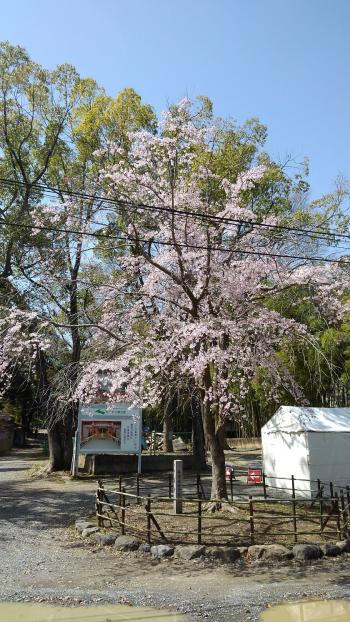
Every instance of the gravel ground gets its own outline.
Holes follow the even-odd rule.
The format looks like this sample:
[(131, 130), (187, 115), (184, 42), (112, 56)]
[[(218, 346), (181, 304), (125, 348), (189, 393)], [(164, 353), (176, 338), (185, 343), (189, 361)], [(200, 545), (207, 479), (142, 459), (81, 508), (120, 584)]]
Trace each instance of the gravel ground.
[(191, 618), (207, 619), (211, 622), (246, 622), (258, 619), (261, 610), (268, 604), (301, 597), (350, 598), (350, 556), (306, 566), (291, 564), (277, 568), (240, 563), (229, 566), (212, 567), (208, 562), (186, 563), (175, 560), (155, 561), (146, 556), (117, 554), (109, 549), (101, 549), (88, 542), (78, 539), (71, 525), (76, 517), (87, 516), (94, 508), (95, 481), (73, 481), (64, 475), (45, 479), (30, 478), (30, 469), (40, 457), (39, 449), (31, 448), (23, 450), (15, 450), (10, 456), (0, 457), (0, 536), (1, 554), (0, 577), (0, 600), (28, 600), (62, 602), (69, 604), (100, 602), (124, 603), (172, 609), (186, 614)]

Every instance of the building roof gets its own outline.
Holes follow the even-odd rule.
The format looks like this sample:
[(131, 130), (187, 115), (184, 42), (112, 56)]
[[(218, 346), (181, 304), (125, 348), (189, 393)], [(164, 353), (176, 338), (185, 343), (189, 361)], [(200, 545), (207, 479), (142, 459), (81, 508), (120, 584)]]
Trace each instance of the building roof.
[(278, 431), (290, 433), (298, 433), (307, 431), (312, 432), (350, 432), (350, 408), (317, 408), (309, 407), (281, 406), (269, 421), (263, 426), (262, 431), (266, 433), (270, 433)]

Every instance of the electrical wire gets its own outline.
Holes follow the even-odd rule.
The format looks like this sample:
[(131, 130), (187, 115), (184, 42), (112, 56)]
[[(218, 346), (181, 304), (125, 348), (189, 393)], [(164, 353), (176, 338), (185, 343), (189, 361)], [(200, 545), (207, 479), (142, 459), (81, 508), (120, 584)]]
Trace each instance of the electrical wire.
[[(79, 191), (65, 190), (42, 184), (33, 184), (30, 188), (43, 192), (47, 191), (57, 195), (65, 195), (86, 200), (95, 201), (114, 205), (118, 207), (131, 207), (138, 210), (144, 210), (160, 212), (172, 213), (180, 216), (204, 219), (215, 222), (235, 224), (238, 225), (248, 225), (254, 227), (259, 227), (271, 230), (287, 231), (304, 235), (314, 238), (320, 235), (326, 237), (326, 239), (335, 238), (341, 238), (350, 239), (350, 234), (347, 234), (333, 230), (317, 229), (304, 229), (300, 227), (293, 227), (285, 225), (279, 225), (267, 223), (261, 223), (245, 219), (222, 217), (212, 214), (207, 214), (203, 212), (197, 212), (186, 210), (180, 210), (176, 208), (161, 206), (151, 205), (118, 199), (86, 193)], [(26, 183), (19, 180), (14, 180), (0, 177), (0, 181), (3, 185), (27, 187)]]

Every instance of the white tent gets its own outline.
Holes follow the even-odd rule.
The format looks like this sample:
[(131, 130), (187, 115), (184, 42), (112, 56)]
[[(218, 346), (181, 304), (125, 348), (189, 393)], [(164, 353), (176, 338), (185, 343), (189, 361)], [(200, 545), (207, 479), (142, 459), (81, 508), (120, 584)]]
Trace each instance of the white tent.
[(282, 406), (262, 429), (263, 464), (267, 484), (278, 489), (286, 489), (291, 495), (291, 475), (295, 478), (296, 495), (300, 497), (311, 498), (313, 492), (317, 490), (317, 482), (309, 481), (320, 479), (324, 484), (324, 494), (329, 494), (329, 482), (342, 486), (350, 485), (350, 408), (314, 408)]

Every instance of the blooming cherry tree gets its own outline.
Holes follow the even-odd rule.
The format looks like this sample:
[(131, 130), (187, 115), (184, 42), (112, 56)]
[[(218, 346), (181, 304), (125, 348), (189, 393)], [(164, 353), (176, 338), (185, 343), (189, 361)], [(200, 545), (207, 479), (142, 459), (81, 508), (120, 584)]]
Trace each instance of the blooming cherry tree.
[[(213, 476), (212, 499), (221, 500), (227, 498), (225, 478), (225, 459), (218, 436), (227, 419), (244, 417), (243, 403), (252, 381), (261, 368), (268, 379), (266, 390), (276, 400), (281, 389), (289, 391), (296, 401), (302, 401), (303, 397), (288, 368), (282, 365), (277, 353), (292, 340), (296, 343), (309, 343), (312, 339), (304, 325), (283, 316), (273, 308), (270, 301), (286, 289), (301, 286), (310, 290), (321, 312), (327, 312), (330, 321), (336, 321), (342, 312), (341, 305), (334, 292), (339, 280), (335, 271), (306, 266), (288, 256), (294, 248), (290, 238), (261, 225), (247, 201), (248, 193), (263, 179), (265, 168), (257, 166), (241, 173), (235, 183), (219, 178), (211, 166), (210, 154), (215, 151), (215, 128), (197, 128), (191, 117), (191, 102), (185, 100), (165, 114), (160, 134), (156, 136), (145, 131), (130, 134), (131, 149), (129, 160), (120, 161), (103, 171), (101, 177), (110, 196), (120, 201), (122, 218), (121, 233), (128, 251), (115, 260), (115, 272), (109, 275), (109, 287), (100, 321), (102, 331), (110, 333), (110, 359), (87, 366), (78, 391), (79, 396), (91, 399), (98, 383), (91, 380), (103, 369), (109, 369), (115, 384), (127, 381), (130, 398), (149, 405), (159, 402), (166, 388), (192, 382), (202, 394), (204, 432), (210, 449)], [(112, 354), (116, 338), (123, 354)], [(262, 224), (269, 225), (277, 223), (269, 217)], [(116, 310), (124, 308), (122, 316)]]

